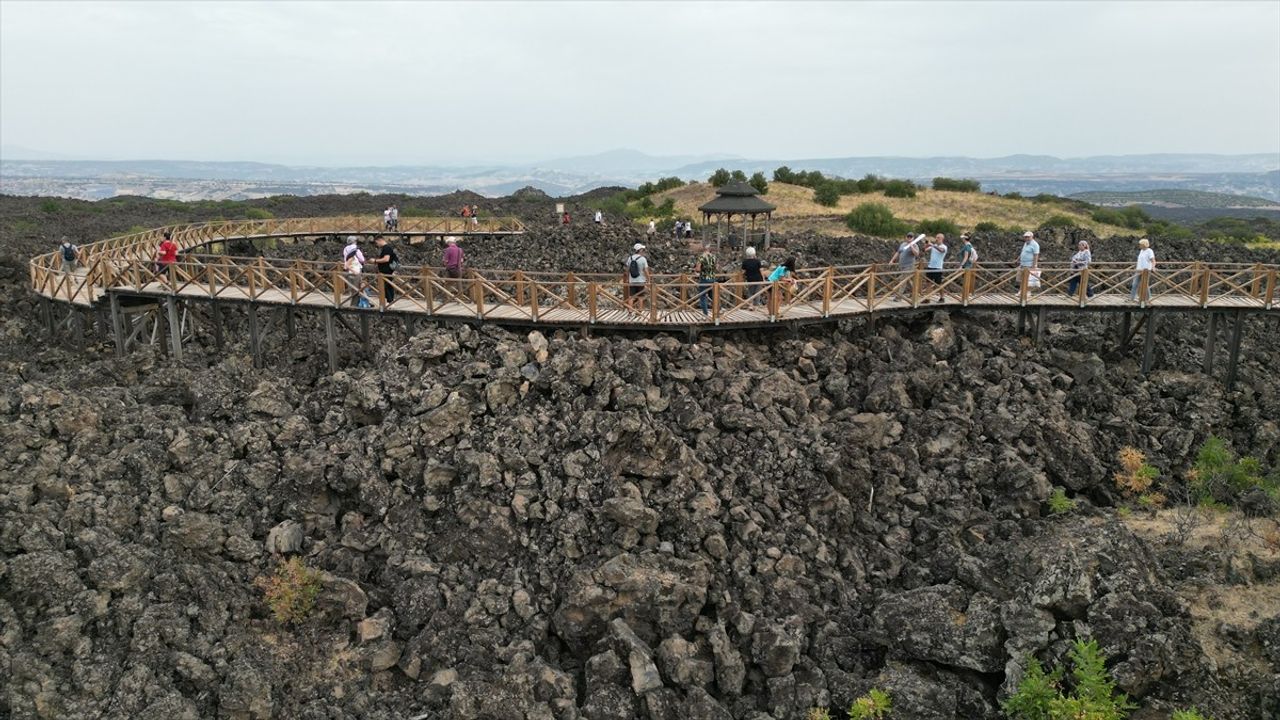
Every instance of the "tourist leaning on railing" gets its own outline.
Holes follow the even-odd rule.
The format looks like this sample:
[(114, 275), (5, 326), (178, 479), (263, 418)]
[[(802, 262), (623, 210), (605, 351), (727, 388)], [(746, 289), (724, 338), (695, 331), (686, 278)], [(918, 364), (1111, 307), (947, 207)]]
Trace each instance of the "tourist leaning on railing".
[[(1144, 271), (1149, 275), (1155, 268), (1155, 256), (1147, 238), (1141, 238), (1138, 243), (1139, 251), (1135, 267), (1136, 271), (1131, 284), (1131, 300), (1137, 300), (1141, 288)], [(1149, 297), (1149, 286), (1143, 294), (1144, 301)]]
[[(1068, 282), (1067, 293), (1073, 296), (1077, 294), (1082, 277), (1082, 272), (1091, 264), (1091, 253), (1088, 241), (1081, 240), (1078, 244), (1078, 251), (1071, 257), (1071, 268), (1074, 273)], [(1086, 287), (1087, 295), (1091, 297), (1094, 293), (1093, 287)]]

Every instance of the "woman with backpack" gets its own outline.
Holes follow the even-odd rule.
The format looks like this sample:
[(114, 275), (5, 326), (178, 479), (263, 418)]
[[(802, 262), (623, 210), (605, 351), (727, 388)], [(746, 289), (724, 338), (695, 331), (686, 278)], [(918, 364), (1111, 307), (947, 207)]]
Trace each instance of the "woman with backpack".
[(61, 264), (63, 272), (75, 272), (78, 265), (78, 259), (79, 249), (64, 235), (61, 240), (60, 249)]

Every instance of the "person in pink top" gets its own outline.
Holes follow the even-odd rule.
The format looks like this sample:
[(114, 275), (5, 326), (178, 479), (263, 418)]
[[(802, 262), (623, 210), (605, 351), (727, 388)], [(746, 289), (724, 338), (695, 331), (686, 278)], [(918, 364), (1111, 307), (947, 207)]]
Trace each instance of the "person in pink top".
[(172, 241), (170, 232), (166, 231), (163, 236), (164, 238), (158, 248), (154, 259), (156, 272), (161, 273), (166, 271), (168, 267), (177, 262), (178, 248), (176, 243)]

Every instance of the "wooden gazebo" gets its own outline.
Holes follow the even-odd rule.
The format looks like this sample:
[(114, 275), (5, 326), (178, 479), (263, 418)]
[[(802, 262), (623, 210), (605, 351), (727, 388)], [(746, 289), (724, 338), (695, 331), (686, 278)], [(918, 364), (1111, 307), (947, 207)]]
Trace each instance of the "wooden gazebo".
[[(732, 219), (734, 215), (740, 216), (742, 241), (744, 245), (750, 244), (751, 235), (756, 233), (756, 220), (758, 215), (765, 215), (763, 248), (768, 250), (771, 238), (771, 214), (777, 208), (758, 197), (759, 193), (755, 188), (744, 182), (732, 182), (717, 189), (716, 197), (698, 208), (703, 214), (703, 241), (708, 242), (708, 228), (711, 224), (711, 217), (716, 217), (716, 243), (718, 249), (723, 239), (732, 238)], [(746, 224), (749, 216), (751, 225)]]

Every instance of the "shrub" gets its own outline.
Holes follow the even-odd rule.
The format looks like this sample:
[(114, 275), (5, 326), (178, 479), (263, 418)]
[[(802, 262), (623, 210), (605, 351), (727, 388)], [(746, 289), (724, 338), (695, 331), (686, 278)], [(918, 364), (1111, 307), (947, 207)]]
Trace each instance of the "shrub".
[(850, 720), (876, 720), (886, 717), (892, 709), (892, 701), (889, 694), (877, 688), (873, 688), (866, 694), (854, 700), (847, 713)]
[(873, 174), (868, 174), (863, 178), (857, 181), (856, 185), (860, 193), (865, 194), (884, 189), (885, 181), (881, 178)]
[(730, 177), (733, 182), (744, 182), (744, 183), (748, 181), (746, 174), (741, 170), (732, 170)]
[(655, 182), (647, 182), (642, 184), (637, 188), (636, 193), (641, 196), (645, 196), (684, 186), (686, 183), (678, 177), (668, 177), (662, 178)]
[(1071, 228), (1078, 227), (1078, 224), (1074, 218), (1060, 214), (1052, 215), (1038, 226), (1038, 230), (1046, 230), (1056, 228)]
[(1273, 498), (1280, 502), (1280, 485), (1275, 478), (1264, 478), (1260, 462), (1255, 458), (1246, 456), (1238, 459), (1221, 438), (1211, 434), (1200, 447), (1195, 464), (1186, 474), (1192, 499), (1199, 504), (1214, 504), (1231, 505), (1243, 495), (1255, 489), (1261, 489)]
[(922, 220), (917, 223), (916, 228), (916, 232), (931, 235), (942, 233), (950, 237), (959, 236), (960, 230), (956, 223), (948, 219), (935, 219), (933, 220)]
[(1087, 641), (1077, 640), (1070, 654), (1073, 692), (1067, 696), (1062, 688), (1064, 671), (1059, 667), (1046, 674), (1037, 659), (1031, 657), (1026, 671), (1016, 691), (1002, 703), (1002, 709), (1013, 720), (1123, 720), (1135, 707), (1124, 693), (1118, 693), (1105, 667), (1105, 659), (1094, 640)]
[(795, 173), (787, 166), (782, 166), (776, 169), (775, 169), (772, 175), (772, 179), (776, 182), (795, 184)]
[(664, 218), (671, 218), (675, 213), (675, 202), (673, 198), (668, 197), (659, 205), (655, 208), (654, 213), (656, 216)]
[(818, 707), (810, 708), (810, 709), (806, 715), (806, 720), (832, 720), (829, 710), (826, 708)]
[(823, 183), (814, 189), (814, 199), (818, 204), (829, 207), (833, 207), (838, 204), (840, 196), (838, 188), (833, 183)]
[(274, 214), (265, 209), (250, 207), (245, 210), (245, 215), (247, 219), (258, 220), (274, 219)]
[(1202, 715), (1196, 708), (1189, 708), (1191, 709), (1175, 711), (1171, 716), (1171, 720), (1210, 720), (1212, 719)]
[(1063, 514), (1075, 509), (1077, 503), (1066, 496), (1065, 488), (1055, 487), (1048, 500), (1049, 509), (1051, 514)]
[(1001, 229), (998, 224), (990, 221), (983, 221), (976, 224), (974, 228), (975, 232), (997, 232)]
[(731, 181), (731, 177), (730, 172), (723, 168), (718, 168), (711, 176), (709, 180), (710, 184), (714, 187), (721, 187), (727, 184)]
[(756, 189), (759, 194), (764, 195), (768, 193), (768, 183), (763, 173), (761, 172), (755, 172), (750, 178), (748, 182), (752, 187)]
[(1117, 456), (1122, 469), (1115, 473), (1114, 477), (1117, 487), (1131, 495), (1145, 493), (1159, 476), (1158, 470), (1145, 462), (1145, 454), (1135, 448), (1131, 447), (1124, 447), (1119, 452)]
[(306, 566), (299, 557), (293, 557), (278, 566), (273, 576), (259, 579), (266, 601), (277, 621), (285, 624), (296, 623), (306, 619), (312, 611), (321, 586), (320, 573)]
[(1151, 222), (1152, 218), (1138, 206), (1129, 206), (1122, 208), (1098, 208), (1092, 212), (1091, 217), (1094, 221), (1115, 226), (1133, 229), (1141, 229)]
[(884, 193), (886, 197), (903, 198), (913, 198), (916, 196), (917, 186), (910, 181), (904, 180), (889, 180), (884, 185)]
[(1004, 198), (1010, 199), (1021, 200), (1025, 198), (1021, 193), (1014, 191), (1002, 194)]
[(43, 212), (51, 214), (61, 213), (62, 207), (56, 200), (48, 199), (43, 201), (39, 205), (39, 209)]
[(972, 179), (955, 179), (943, 177), (934, 177), (932, 183), (933, 190), (960, 192), (979, 192), (981, 187), (980, 182)]
[(893, 237), (905, 233), (907, 225), (895, 218), (891, 210), (885, 205), (881, 203), (867, 202), (857, 206), (845, 217), (845, 224), (853, 231), (880, 237)]
[(1189, 239), (1195, 236), (1189, 228), (1159, 220), (1153, 220), (1146, 228), (1145, 233), (1148, 237), (1166, 239)]

